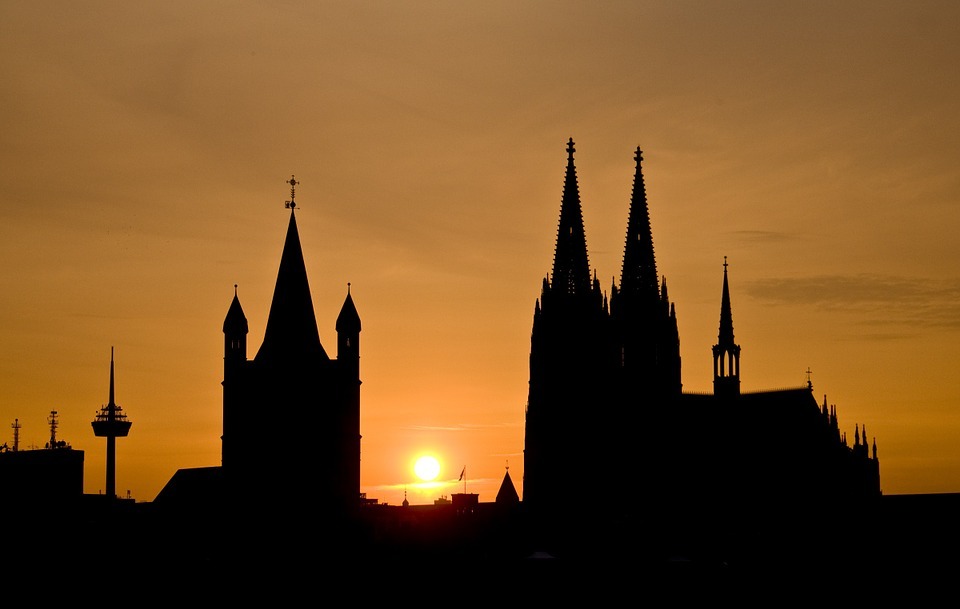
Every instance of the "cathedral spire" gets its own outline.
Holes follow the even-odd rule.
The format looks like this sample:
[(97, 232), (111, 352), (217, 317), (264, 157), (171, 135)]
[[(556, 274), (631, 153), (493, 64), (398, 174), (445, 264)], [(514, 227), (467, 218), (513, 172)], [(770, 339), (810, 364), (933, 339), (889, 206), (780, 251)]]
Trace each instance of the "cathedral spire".
[(714, 391), (715, 395), (735, 396), (740, 394), (739, 362), (740, 348), (734, 341), (734, 337), (728, 277), (728, 266), (727, 257), (724, 256), (724, 269), (718, 342), (713, 348), (714, 372)]
[(561, 206), (554, 261), (552, 285), (553, 289), (562, 293), (585, 295), (591, 291), (591, 282), (583, 218), (574, 158), (575, 149), (573, 139), (569, 138), (567, 149), (568, 157)]
[(727, 257), (724, 255), (724, 269), (719, 332), (718, 343), (722, 345), (733, 345), (734, 341), (734, 336), (728, 277), (727, 267), (728, 267)]
[(289, 221), (270, 310), (262, 344), (256, 356), (257, 360), (280, 358), (296, 359), (317, 357), (328, 358), (321, 344), (296, 222), (294, 195), (294, 186), (298, 183), (291, 177), (291, 199), (286, 206), (290, 211)]
[(650, 303), (656, 302), (659, 296), (658, 285), (658, 274), (655, 259), (649, 211), (642, 168), (642, 150), (637, 146), (635, 158), (636, 166), (632, 195), (629, 212), (621, 278), (621, 291), (625, 293), (638, 294), (641, 300)]

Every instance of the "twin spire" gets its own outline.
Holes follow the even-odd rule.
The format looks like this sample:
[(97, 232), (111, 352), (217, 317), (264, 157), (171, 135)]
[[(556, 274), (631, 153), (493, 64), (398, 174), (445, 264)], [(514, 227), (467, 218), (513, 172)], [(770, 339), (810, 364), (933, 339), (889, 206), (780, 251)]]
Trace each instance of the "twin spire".
[[(552, 279), (552, 290), (570, 294), (590, 294), (592, 285), (578, 182), (574, 158), (574, 141), (570, 137), (566, 148), (568, 156), (561, 205)], [(619, 293), (630, 295), (631, 300), (646, 302), (653, 305), (660, 300), (661, 291), (654, 253), (652, 233), (642, 168), (642, 151), (638, 145), (635, 156), (636, 166), (628, 222)]]

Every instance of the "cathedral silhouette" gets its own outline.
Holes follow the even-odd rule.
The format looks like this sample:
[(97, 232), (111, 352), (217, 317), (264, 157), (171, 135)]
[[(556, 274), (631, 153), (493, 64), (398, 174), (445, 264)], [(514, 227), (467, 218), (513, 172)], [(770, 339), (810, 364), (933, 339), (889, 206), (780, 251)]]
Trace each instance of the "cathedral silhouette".
[[(634, 540), (667, 553), (688, 550), (726, 552), (735, 540), (725, 538), (732, 529), (761, 527), (775, 519), (827, 508), (832, 513), (881, 495), (876, 443), (871, 452), (858, 424), (852, 448), (839, 428), (835, 406), (816, 402), (811, 383), (792, 389), (750, 392), (741, 391), (740, 347), (734, 338), (728, 264), (724, 257), (717, 343), (713, 347), (713, 394), (686, 393), (682, 390), (680, 345), (675, 304), (669, 300), (666, 279), (658, 276), (639, 146), (635, 157), (636, 165), (619, 286), (615, 282), (606, 293), (590, 269), (572, 141), (567, 144), (567, 159), (552, 275), (545, 278), (534, 310), (530, 357), (530, 377), (525, 426), (523, 505), (541, 543), (556, 549), (590, 547), (610, 538)], [(598, 496), (605, 492), (616, 493), (619, 510)], [(585, 529), (569, 525), (579, 520), (594, 523)], [(584, 497), (585, 483), (598, 492)], [(596, 469), (597, 460), (612, 465)]]

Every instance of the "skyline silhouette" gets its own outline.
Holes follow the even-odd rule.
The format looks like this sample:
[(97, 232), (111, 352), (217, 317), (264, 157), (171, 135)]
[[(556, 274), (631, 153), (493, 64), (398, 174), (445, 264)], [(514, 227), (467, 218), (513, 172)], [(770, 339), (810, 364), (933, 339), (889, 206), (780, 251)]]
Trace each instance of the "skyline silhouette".
[[(840, 426), (835, 404), (816, 404), (809, 374), (805, 385), (771, 392), (742, 391), (740, 384), (740, 344), (735, 344), (727, 259), (724, 255), (718, 343), (713, 346), (714, 389), (710, 394), (682, 392), (680, 341), (675, 304), (668, 299), (666, 277), (658, 274), (640, 147), (637, 152), (620, 283), (605, 291), (590, 267), (573, 140), (569, 139), (553, 268), (535, 305), (530, 366), (530, 394), (525, 412), (522, 489), (526, 490), (528, 461), (537, 464), (532, 509), (539, 513), (567, 503), (565, 478), (592, 479), (603, 487), (616, 485), (616, 472), (583, 462), (577, 448), (623, 461), (638, 459), (651, 473), (651, 486), (639, 494), (686, 495), (690, 489), (662, 490), (653, 479), (698, 479), (700, 445), (732, 471), (762, 469), (767, 490), (780, 487), (772, 481), (782, 474), (786, 486), (805, 489), (802, 495), (880, 496), (881, 489), (875, 436), (870, 447), (865, 425), (855, 424), (852, 446)], [(248, 354), (249, 325), (236, 286), (222, 326), (224, 343), (222, 463), (230, 468), (204, 466), (179, 469), (156, 497), (168, 502), (189, 502), (200, 484), (231, 503), (252, 505), (253, 514), (265, 507), (246, 496), (266, 480), (274, 488), (297, 488), (310, 479), (322, 480), (316, 501), (332, 513), (347, 512), (367, 492), (361, 492), (360, 318), (349, 287), (336, 322), (336, 352), (331, 356), (321, 342), (296, 217), (296, 177), (291, 175), (288, 224), (262, 343)], [(111, 347), (108, 401), (91, 422), (95, 436), (107, 438), (105, 498), (123, 497), (116, 490), (116, 438), (128, 435), (131, 423), (115, 399), (114, 351)], [(744, 436), (758, 438), (776, 432), (787, 455), (819, 449), (824, 433), (843, 455), (806, 472), (809, 465), (780, 457), (763, 466), (757, 458), (722, 456), (729, 446), (750, 444)], [(255, 449), (270, 417), (292, 403), (305, 437), (281, 451)], [(23, 484), (20, 474), (12, 478), (14, 499), (25, 490), (46, 496), (41, 475), (35, 483)], [(633, 437), (665, 433), (670, 441), (637, 449)], [(73, 447), (64, 440), (56, 441), (57, 411), (51, 411), (49, 449)], [(496, 497), (518, 496), (506, 466)], [(21, 451), (19, 418), (14, 423), (13, 452)], [(806, 429), (805, 417), (823, 415), (817, 429)], [(706, 478), (697, 485), (720, 488), (729, 484)], [(591, 414), (598, 406), (608, 411), (591, 425)], [(677, 443), (688, 444), (685, 459), (674, 453)], [(759, 482), (748, 476), (736, 486), (755, 487)], [(820, 480), (809, 489), (797, 476)], [(467, 490), (466, 465), (457, 480)], [(605, 370), (612, 356), (621, 371)], [(848, 458), (865, 459), (863, 465), (847, 465)], [(611, 343), (610, 331), (624, 335)], [(563, 419), (576, 423), (566, 430)], [(432, 503), (447, 501), (444, 493)]]
[[(364, 321), (361, 491), (382, 501), (425, 503), (463, 488), (457, 477), (466, 464), (468, 490), (492, 500), (506, 468), (521, 481), (530, 322), (541, 279), (550, 269), (563, 159), (561, 143), (576, 137), (589, 261), (605, 288), (619, 271), (630, 186), (629, 151), (642, 144), (660, 270), (677, 305), (685, 390), (710, 393), (723, 258), (728, 255), (745, 392), (812, 384), (837, 407), (846, 434), (863, 423), (879, 444), (884, 495), (960, 490), (960, 386), (953, 380), (958, 354), (956, 171), (959, 144), (957, 6), (933, 2), (787, 6), (747, 3), (733, 7), (622, 3), (600, 9), (579, 4), (441, 7), (416, 2), (406, 6), (235, 6), (228, 21), (210, 7), (89, 7), (83, 11), (43, 4), (5, 7), (3, 141), (0, 177), (4, 265), (0, 327), (7, 342), (0, 373), (0, 443), (10, 441), (18, 420), (22, 446), (44, 446), (49, 411), (59, 412), (58, 437), (85, 451), (85, 493), (103, 491), (107, 446), (91, 432), (90, 420), (107, 399), (107, 351), (115, 347), (117, 399), (134, 422), (129, 437), (117, 441), (116, 492), (150, 502), (177, 469), (220, 464), (222, 309), (237, 291), (250, 322), (250, 344), (262, 342), (285, 224), (286, 179), (296, 174), (298, 219), (321, 341), (332, 346), (335, 320), (349, 288)], [(295, 412), (267, 423), (259, 445), (272, 451), (299, 440)], [(411, 464), (423, 452), (436, 453), (443, 468), (434, 486), (416, 481)], [(630, 467), (585, 454), (585, 461), (627, 472)]]
[[(616, 486), (615, 469), (597, 469), (580, 458), (581, 452), (609, 455), (613, 461), (635, 461), (650, 472), (650, 488), (638, 491), (640, 496), (686, 496), (692, 489), (660, 485), (654, 480), (703, 480), (693, 485), (699, 489), (742, 488), (737, 495), (762, 486), (770, 494), (782, 486), (807, 497), (877, 497), (881, 495), (876, 439), (870, 445), (865, 425), (855, 424), (852, 447), (840, 426), (835, 404), (817, 404), (809, 376), (805, 385), (775, 392), (743, 392), (740, 381), (740, 345), (735, 343), (727, 256), (724, 260), (718, 341), (713, 348), (714, 387), (711, 394), (683, 392), (677, 310), (668, 297), (666, 277), (658, 273), (640, 147), (635, 150), (635, 168), (620, 281), (604, 291), (589, 264), (573, 138), (569, 138), (553, 269), (544, 279), (533, 317), (530, 359), (530, 390), (525, 416), (523, 489), (534, 489), (525, 503), (542, 517), (568, 502), (565, 478), (590, 479), (602, 487)], [(251, 352), (247, 340), (250, 327), (235, 287), (223, 324), (222, 466), (179, 469), (157, 497), (165, 504), (198, 501), (190, 495), (222, 494), (221, 502), (252, 505), (255, 514), (276, 500), (273, 493), (250, 493), (267, 482), (271, 488), (296, 488), (312, 480), (315, 503), (333, 514), (348, 513), (367, 498), (361, 491), (361, 320), (349, 288), (336, 321), (336, 350), (330, 354), (321, 343), (296, 215), (296, 178), (291, 175), (288, 223), (262, 344)], [(114, 352), (111, 347), (108, 401), (92, 420), (94, 436), (107, 438), (106, 499), (116, 499), (116, 437), (126, 437), (132, 424), (115, 398)], [(304, 439), (277, 452), (255, 449), (267, 421), (293, 404)], [(44, 474), (25, 475), (8, 468), (15, 490), (7, 489), (14, 501), (28, 501), (29, 492), (45, 495)], [(739, 453), (770, 431), (784, 455)], [(20, 420), (14, 420), (14, 444), (0, 447), (11, 456), (40, 457), (45, 451), (20, 449)], [(58, 411), (50, 411), (48, 448), (83, 454), (57, 438)], [(496, 497), (519, 498), (507, 468)], [(712, 460), (723, 465), (722, 484), (698, 465)], [(435, 457), (429, 457), (436, 470), (423, 480), (435, 480), (441, 466)], [(467, 494), (466, 465), (458, 478)], [(667, 438), (637, 442), (637, 435)], [(734, 484), (734, 471), (746, 476)]]
[[(266, 590), (283, 581), (299, 590), (316, 561), (333, 566), (321, 570), (324, 594), (340, 590), (347, 572), (397, 584), (420, 573), (518, 578), (518, 591), (542, 600), (566, 591), (599, 599), (642, 581), (667, 590), (684, 583), (720, 583), (708, 593), (724, 595), (757, 577), (777, 574), (792, 582), (807, 577), (811, 558), (819, 572), (913, 574), (915, 553), (957, 538), (947, 513), (960, 501), (960, 494), (893, 503), (881, 495), (876, 443), (870, 451), (858, 428), (852, 447), (841, 431), (835, 409), (817, 405), (811, 385), (770, 392), (740, 391), (740, 345), (735, 344), (728, 262), (724, 260), (712, 394), (682, 392), (676, 310), (657, 271), (639, 147), (621, 279), (607, 300), (589, 269), (572, 137), (569, 142), (553, 272), (544, 281), (533, 313), (530, 355), (530, 405), (525, 423), (523, 487), (536, 490), (520, 500), (507, 468), (495, 500), (481, 501), (467, 490), (465, 465), (459, 475), (464, 491), (431, 506), (389, 505), (360, 500), (360, 315), (348, 290), (338, 318), (335, 358), (319, 342), (293, 196), (264, 338), (260, 346), (246, 344), (250, 326), (235, 293), (223, 319), (223, 466), (178, 469), (154, 502), (139, 503), (108, 495), (80, 495), (49, 473), (73, 471), (75, 452), (56, 441), (56, 419), (51, 417), (49, 449), (0, 454), (3, 482), (56, 490), (58, 494), (39, 497), (16, 487), (7, 500), (14, 545), (27, 547), (13, 563), (14, 573), (37, 571), (51, 542), (83, 548), (88, 560), (107, 565), (119, 550), (139, 571), (122, 585), (154, 585), (173, 576), (175, 589), (221, 589), (212, 573), (247, 574)], [(611, 486), (617, 471), (591, 472), (570, 449), (581, 443), (644, 470), (647, 484), (610, 495), (581, 488), (571, 495), (566, 476), (590, 479), (595, 490)], [(261, 414), (300, 402), (305, 442), (270, 455), (247, 449), (262, 430)], [(67, 456), (60, 467), (16, 469), (17, 458), (53, 455)], [(850, 532), (880, 528), (884, 536), (859, 536), (853, 554), (837, 540)], [(117, 414), (111, 356), (108, 411)], [(47, 544), (28, 544), (33, 529)], [(771, 442), (757, 440), (772, 430)], [(922, 509), (925, 527), (916, 527)]]

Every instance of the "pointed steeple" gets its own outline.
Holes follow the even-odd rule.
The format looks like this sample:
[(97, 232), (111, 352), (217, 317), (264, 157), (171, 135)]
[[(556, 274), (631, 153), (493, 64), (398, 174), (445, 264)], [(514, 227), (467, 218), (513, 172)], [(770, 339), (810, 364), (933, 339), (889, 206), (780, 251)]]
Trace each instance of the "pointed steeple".
[(718, 342), (713, 348), (714, 374), (714, 395), (735, 396), (740, 394), (739, 362), (740, 348), (734, 341), (734, 337), (727, 267), (728, 267), (727, 259), (725, 255), (724, 260), (724, 269)]
[(719, 330), (718, 344), (731, 347), (734, 343), (734, 336), (730, 295), (727, 269), (728, 265), (726, 255), (724, 258), (724, 269)]
[(591, 291), (591, 278), (588, 259), (584, 225), (574, 158), (574, 143), (571, 137), (567, 146), (568, 156), (555, 253), (552, 284), (553, 289), (560, 293), (586, 295)]
[(642, 169), (642, 150), (637, 146), (635, 158), (636, 166), (632, 195), (629, 212), (620, 288), (622, 293), (640, 295), (640, 302), (657, 303), (659, 293), (658, 283), (659, 279), (655, 259), (649, 211)]
[(296, 222), (295, 208), (290, 204), (290, 217), (272, 301), (263, 341), (255, 360), (287, 360), (317, 358), (328, 358), (321, 344)]

